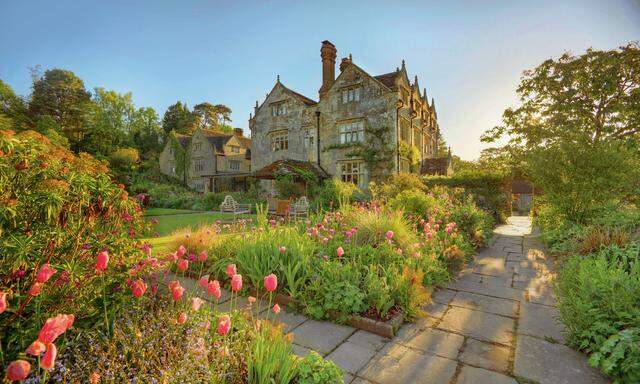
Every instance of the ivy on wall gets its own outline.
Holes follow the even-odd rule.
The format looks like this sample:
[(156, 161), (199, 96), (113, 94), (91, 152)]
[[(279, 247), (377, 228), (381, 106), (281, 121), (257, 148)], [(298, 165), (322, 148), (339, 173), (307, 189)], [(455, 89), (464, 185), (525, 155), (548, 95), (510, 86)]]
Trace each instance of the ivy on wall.
[(176, 176), (181, 179), (183, 184), (187, 186), (187, 180), (189, 167), (191, 160), (191, 158), (187, 149), (188, 148), (183, 148), (175, 134), (170, 134), (169, 137), (170, 143), (173, 153), (175, 164)]

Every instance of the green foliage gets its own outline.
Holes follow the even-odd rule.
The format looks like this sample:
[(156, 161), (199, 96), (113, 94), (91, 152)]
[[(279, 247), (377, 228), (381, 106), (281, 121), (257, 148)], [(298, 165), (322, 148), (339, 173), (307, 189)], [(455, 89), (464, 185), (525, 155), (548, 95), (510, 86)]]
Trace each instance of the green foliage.
[(318, 196), (317, 200), (319, 207), (327, 208), (331, 205), (336, 208), (340, 206), (350, 204), (358, 198), (360, 191), (356, 185), (352, 183), (343, 182), (335, 178), (331, 178), (324, 181), (317, 194)]
[(404, 190), (387, 202), (391, 208), (398, 210), (402, 210), (405, 214), (409, 214), (417, 217), (426, 218), (436, 209), (440, 206), (440, 201), (431, 195), (428, 195), (418, 190)]
[(135, 148), (121, 148), (110, 154), (109, 159), (111, 165), (115, 168), (130, 168), (139, 162), (140, 158), (138, 152)]
[(183, 134), (192, 134), (195, 130), (197, 126), (197, 121), (196, 116), (189, 110), (188, 106), (179, 101), (168, 107), (164, 115), (162, 122), (162, 128), (167, 136), (172, 132)]
[(275, 188), (280, 198), (285, 199), (297, 198), (304, 195), (304, 185), (295, 181), (293, 175), (290, 174), (281, 175), (275, 178)]
[(396, 197), (397, 195), (406, 190), (411, 190), (426, 191), (426, 187), (421, 177), (415, 174), (409, 173), (402, 173), (393, 175), (383, 182), (379, 184), (370, 185), (370, 189), (374, 198), (387, 201)]
[(609, 337), (595, 353), (590, 356), (589, 363), (591, 366), (600, 368), (606, 375), (617, 377), (614, 383), (629, 383), (640, 382), (640, 328), (629, 328), (621, 331)]
[(298, 374), (297, 379), (298, 384), (339, 384), (343, 383), (343, 374), (340, 368), (335, 365), (332, 361), (323, 359), (317, 352), (311, 351), (308, 355), (301, 359), (298, 364)]
[(296, 358), (293, 354), (291, 344), (279, 330), (273, 330), (267, 326), (260, 328), (250, 347), (250, 357), (247, 363), (248, 379), (249, 383), (264, 384), (280, 383), (285, 384), (292, 382), (297, 372), (297, 362)]

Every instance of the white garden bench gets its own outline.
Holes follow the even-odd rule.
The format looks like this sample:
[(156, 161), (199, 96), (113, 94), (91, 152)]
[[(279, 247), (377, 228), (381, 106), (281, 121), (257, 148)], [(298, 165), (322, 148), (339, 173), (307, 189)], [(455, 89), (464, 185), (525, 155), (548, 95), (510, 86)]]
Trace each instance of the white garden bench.
[(300, 217), (308, 217), (309, 211), (309, 203), (306, 197), (307, 196), (302, 196), (294, 203), (291, 211), (291, 215), (292, 215), (294, 219)]
[(238, 214), (249, 214), (251, 209), (251, 204), (239, 204), (231, 195), (227, 195), (223, 201), (220, 206), (220, 213), (234, 213), (234, 220)]

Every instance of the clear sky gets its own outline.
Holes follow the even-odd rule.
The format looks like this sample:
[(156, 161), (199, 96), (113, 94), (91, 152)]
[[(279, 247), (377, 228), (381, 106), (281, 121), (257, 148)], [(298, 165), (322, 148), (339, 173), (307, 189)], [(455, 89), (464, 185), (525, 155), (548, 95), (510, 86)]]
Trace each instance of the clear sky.
[(28, 95), (30, 86), (29, 67), (70, 69), (83, 79), (87, 88), (99, 87), (132, 93), (136, 106), (152, 106), (162, 115), (167, 106), (178, 100), (186, 101), (190, 106), (203, 101), (227, 104), (233, 111), (233, 125), (247, 129), (249, 115), (256, 100), (262, 101), (279, 73), (285, 85), (315, 100), (321, 81), (320, 43), (327, 38), (337, 46), (338, 60), (352, 52), (354, 62), (374, 75), (392, 71), (405, 59), (410, 76), (418, 75), (421, 86), (426, 86), (429, 97), (435, 97), (441, 130), (455, 153), (466, 159), (476, 158), (484, 145), (478, 141), (482, 132), (498, 123), (503, 110), (516, 102), (515, 91), (521, 72), (568, 50), (579, 54), (589, 47), (610, 49), (640, 38), (640, 0), (558, 1), (329, 1), (149, 1), (57, 1), (0, 0), (0, 77), (22, 95)]

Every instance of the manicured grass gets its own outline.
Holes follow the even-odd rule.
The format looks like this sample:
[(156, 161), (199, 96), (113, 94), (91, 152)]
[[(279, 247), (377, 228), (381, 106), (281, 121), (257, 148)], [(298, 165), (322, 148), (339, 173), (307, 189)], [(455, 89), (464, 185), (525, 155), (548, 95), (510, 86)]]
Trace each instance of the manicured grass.
[(195, 211), (183, 209), (160, 208), (147, 208), (149, 209), (145, 209), (144, 214), (146, 216), (159, 216), (179, 214), (194, 213), (199, 211)]
[[(154, 217), (159, 221), (154, 227), (154, 231), (159, 233), (162, 236), (166, 236), (178, 229), (187, 227), (196, 228), (202, 225), (214, 223), (217, 220), (228, 221), (232, 221), (234, 218), (233, 214), (225, 214), (209, 212), (205, 212), (201, 213), (192, 213), (158, 216)], [(242, 218), (255, 217), (255, 215), (238, 215), (237, 218)], [(147, 220), (151, 220), (151, 216), (147, 216)]]

